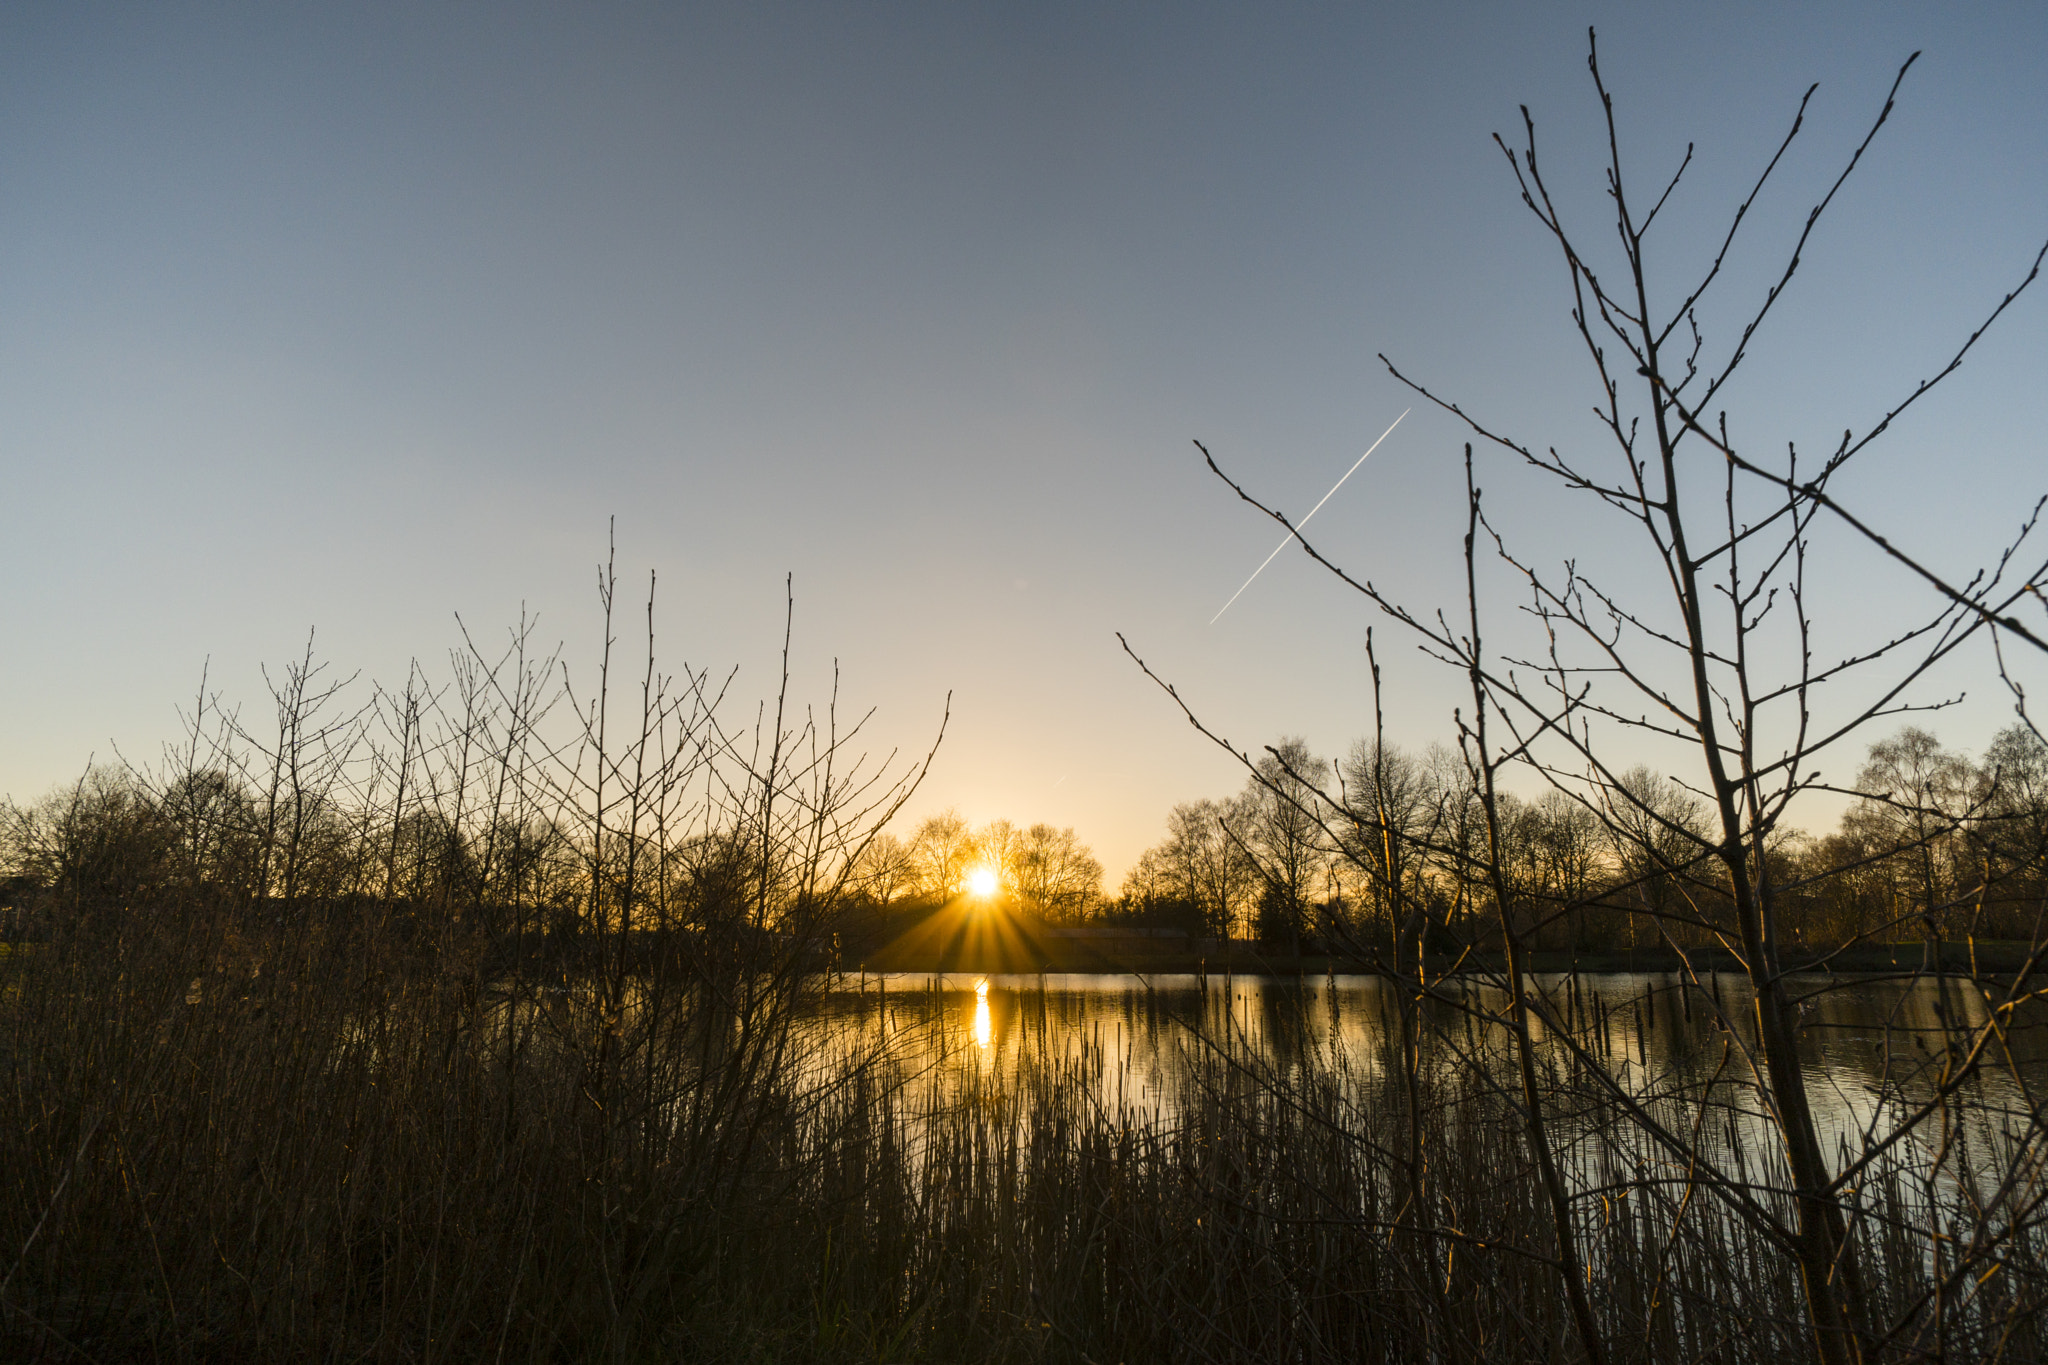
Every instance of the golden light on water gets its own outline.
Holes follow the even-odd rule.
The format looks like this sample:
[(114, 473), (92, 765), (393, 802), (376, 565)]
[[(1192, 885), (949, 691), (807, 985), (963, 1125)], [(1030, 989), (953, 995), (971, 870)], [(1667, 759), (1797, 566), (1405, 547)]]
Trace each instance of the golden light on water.
[(976, 1045), (985, 1051), (990, 1047), (992, 1038), (992, 1023), (988, 1000), (989, 984), (985, 978), (977, 981), (975, 986), (976, 1000), (973, 1028), (973, 1035)]
[(985, 867), (977, 867), (969, 872), (967, 879), (968, 890), (975, 896), (985, 898), (994, 894), (1001, 882), (995, 870)]

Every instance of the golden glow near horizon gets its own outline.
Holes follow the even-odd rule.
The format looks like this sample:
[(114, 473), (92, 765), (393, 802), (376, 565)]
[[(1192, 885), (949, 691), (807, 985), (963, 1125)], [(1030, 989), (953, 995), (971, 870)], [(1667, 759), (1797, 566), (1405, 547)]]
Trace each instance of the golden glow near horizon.
[[(969, 893), (977, 897), (984, 898), (994, 895), (1000, 884), (1000, 880), (995, 870), (985, 867), (977, 867), (969, 872), (966, 880)], [(985, 982), (982, 989), (985, 993)]]
[(975, 1044), (985, 1052), (990, 1048), (992, 1036), (992, 1023), (988, 998), (990, 983), (984, 978), (977, 981), (975, 986), (976, 1003), (972, 1029)]

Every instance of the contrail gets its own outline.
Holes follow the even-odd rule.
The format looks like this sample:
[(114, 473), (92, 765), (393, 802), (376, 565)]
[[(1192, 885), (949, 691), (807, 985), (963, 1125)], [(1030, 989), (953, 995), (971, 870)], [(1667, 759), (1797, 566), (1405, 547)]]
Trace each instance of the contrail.
[(1298, 531), (1365, 461), (1409, 413), (1405, 410), (1362, 455), (1300, 522), (1296, 524), (1287, 536), (1212, 618), (1210, 624), (1214, 624), (1250, 585), (1270, 562), (1296, 537)]

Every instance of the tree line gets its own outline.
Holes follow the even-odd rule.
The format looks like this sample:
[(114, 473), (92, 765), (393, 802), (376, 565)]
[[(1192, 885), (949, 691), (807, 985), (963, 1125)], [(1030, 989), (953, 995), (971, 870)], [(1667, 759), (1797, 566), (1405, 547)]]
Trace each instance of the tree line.
[[(1383, 949), (1392, 943), (1398, 914), (1419, 906), (1432, 952), (1499, 946), (1499, 918), (1485, 864), (1486, 816), (1463, 758), (1442, 744), (1417, 752), (1364, 739), (1337, 761), (1317, 757), (1298, 737), (1272, 745), (1237, 796), (1176, 804), (1167, 818), (1167, 837), (1143, 852), (1103, 915), (1285, 949), (1307, 944), (1324, 951)], [(1853, 785), (1859, 792), (1832, 831), (1774, 830), (1767, 853), (1786, 892), (1782, 921), (1796, 948), (1818, 954), (1856, 941), (2031, 940), (2048, 885), (2048, 746), (2024, 724), (2001, 730), (1978, 760), (1942, 746), (1930, 731), (1912, 725), (1871, 746)], [(1678, 782), (1639, 765), (1617, 775), (1623, 798), (1598, 809), (1555, 789), (1529, 800), (1505, 790), (1496, 795), (1499, 867), (1521, 932), (1532, 949), (1607, 952), (1657, 945), (1660, 920), (1684, 947), (1710, 946), (1726, 915), (1719, 889), (1695, 853), (1711, 836), (1708, 803)]]
[[(226, 768), (200, 768), (158, 782), (133, 769), (97, 766), (71, 786), (24, 805), (0, 800), (0, 929), (31, 930), (31, 906), (92, 916), (178, 894), (282, 906), (378, 904), (390, 926), (411, 934), (431, 923), (461, 923), (485, 937), (533, 933), (569, 941), (588, 923), (592, 876), (617, 885), (631, 856), (645, 923), (704, 927), (750, 870), (752, 840), (711, 829), (649, 847), (613, 832), (603, 865), (560, 814), (461, 819), (423, 794), (382, 819), (304, 784), (275, 793)], [(1164, 839), (1143, 851), (1114, 897), (1103, 895), (1101, 864), (1072, 828), (994, 820), (975, 828), (952, 809), (920, 820), (906, 836), (879, 830), (839, 869), (842, 899), (869, 912), (928, 909), (962, 895), (973, 868), (993, 870), (1005, 904), (1053, 923), (1099, 922), (1181, 930), (1192, 938), (1250, 940), (1269, 950), (1367, 951), (1391, 945), (1399, 907), (1422, 906), (1433, 951), (1498, 946), (1498, 915), (1480, 868), (1485, 817), (1460, 756), (1441, 744), (1419, 752), (1362, 740), (1333, 762), (1292, 737), (1275, 744), (1238, 795), (1176, 804)], [(2029, 940), (2048, 881), (2048, 747), (2026, 726), (2007, 727), (1976, 760), (1912, 726), (1871, 747), (1839, 826), (1821, 835), (1788, 828), (1772, 840), (1793, 945), (1816, 954), (1854, 941)], [(1678, 783), (1639, 765), (1619, 777), (1630, 798), (1607, 820), (1562, 793), (1497, 796), (1501, 868), (1531, 948), (1602, 953), (1654, 945), (1649, 925), (1680, 904), (1709, 911), (1672, 930), (1686, 947), (1712, 943), (1715, 887), (1690, 865), (1687, 848), (1708, 834), (1706, 804)]]
[(850, 886), (870, 907), (935, 906), (964, 893), (971, 872), (983, 868), (995, 877), (998, 893), (1009, 903), (1051, 922), (1075, 922), (1100, 913), (1103, 867), (1072, 828), (1039, 823), (1021, 828), (1002, 818), (975, 828), (950, 809), (920, 821), (907, 838), (886, 831), (871, 841), (852, 870)]

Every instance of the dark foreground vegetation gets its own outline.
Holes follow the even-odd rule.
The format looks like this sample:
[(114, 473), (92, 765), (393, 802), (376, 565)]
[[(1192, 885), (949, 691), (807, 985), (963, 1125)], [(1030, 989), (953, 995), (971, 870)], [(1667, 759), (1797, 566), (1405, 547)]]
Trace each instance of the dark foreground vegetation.
[[(275, 905), (212, 908), (175, 896), (148, 914), (111, 906), (61, 937), (10, 954), (0, 1141), (5, 1343), (14, 1358), (248, 1360), (1521, 1360), (1555, 1358), (1572, 1335), (1508, 1043), (1482, 1014), (1434, 1014), (1423, 1066), (1408, 1063), (1392, 1016), (1371, 1053), (1296, 1057), (1283, 1072), (1222, 1029), (1190, 1026), (1177, 1108), (1124, 1108), (1095, 1046), (1003, 1079), (911, 1029), (884, 1051), (806, 1029), (785, 995), (736, 990), (682, 954), (645, 965), (616, 1000), (586, 974), (494, 971), (474, 937), (345, 931), (293, 922)], [(1643, 1114), (1603, 1088), (1590, 1020), (1584, 1049), (1547, 1052), (1538, 1079), (1570, 1177), (1594, 1317), (1615, 1359), (1769, 1361), (1799, 1356), (1807, 1328), (1794, 1267), (1768, 1220), (1791, 1217), (1785, 1172), (1732, 1129), (1750, 1107), (1737, 1084), (1696, 1083), (1730, 1060), (1718, 1046), (1641, 1088)], [(2043, 1191), (2035, 1115), (1963, 1089), (1946, 1096), (1941, 1150), (1913, 1142), (1875, 1155), (1847, 1190), (1867, 1318), (1892, 1336), (1875, 1355), (2040, 1360), (2048, 1287), (2036, 1214)], [(1903, 1104), (1938, 1093), (1941, 1078), (1904, 1045), (1887, 1091)], [(1637, 1117), (1687, 1138), (1727, 1187), (1639, 1132)], [(1969, 1019), (1915, 1047), (1953, 1058), (1972, 1045)]]

